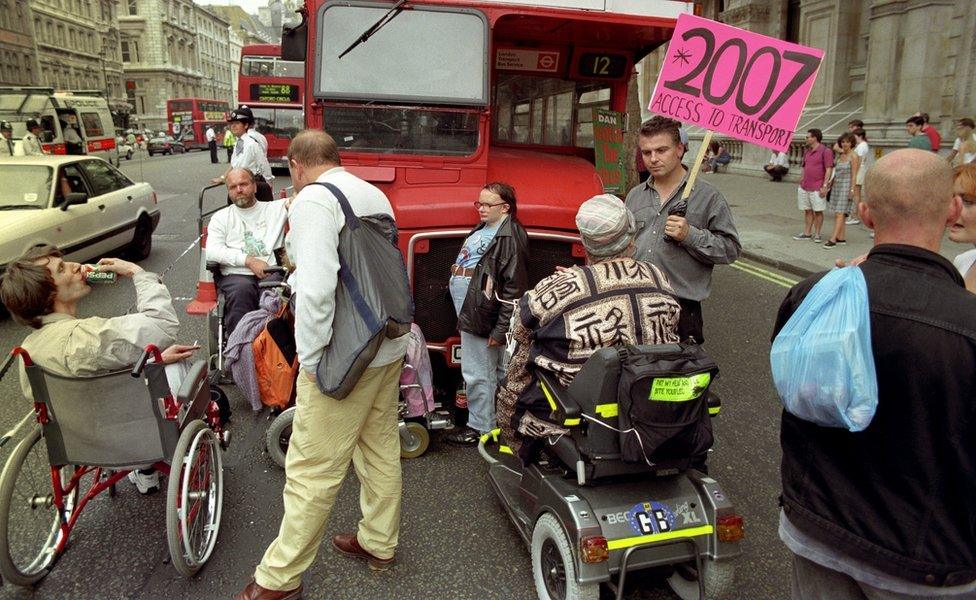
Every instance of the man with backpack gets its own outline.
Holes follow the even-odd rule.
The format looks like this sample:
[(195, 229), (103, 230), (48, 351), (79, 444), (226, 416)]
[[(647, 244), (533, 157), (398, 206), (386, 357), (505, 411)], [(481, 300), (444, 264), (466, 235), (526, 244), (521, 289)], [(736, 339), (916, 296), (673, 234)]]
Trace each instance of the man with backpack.
[(345, 343), (334, 336), (343, 321), (357, 318), (355, 314), (338, 314), (340, 259), (340, 237), (347, 220), (337, 195), (322, 184), (331, 184), (345, 197), (356, 216), (394, 215), (389, 200), (379, 189), (342, 169), (336, 142), (322, 130), (307, 130), (297, 135), (290, 144), (287, 160), (297, 194), (290, 208), (286, 250), (296, 269), (291, 278), (295, 310), (295, 336), (301, 371), (298, 377), (295, 418), (286, 463), (286, 481), (283, 493), (285, 512), (278, 536), (268, 548), (251, 581), (235, 600), (281, 600), (301, 597), (301, 576), (316, 557), (330, 512), (351, 461), (361, 484), (360, 502), (363, 512), (358, 533), (337, 535), (331, 540), (334, 550), (349, 557), (365, 560), (371, 570), (391, 569), (398, 539), (402, 488), (397, 414), (398, 382), (409, 336), (383, 339), (374, 357), (350, 391), (340, 399), (321, 393), (317, 377), (318, 365), (332, 345)]
[[(869, 423), (858, 431), (819, 425), (784, 410), (781, 423), (782, 469), (780, 536), (793, 555), (792, 599), (878, 599), (971, 598), (976, 594), (976, 416), (976, 296), (966, 291), (961, 275), (939, 252), (945, 228), (955, 223), (962, 209), (959, 197), (953, 196), (952, 173), (945, 161), (927, 150), (907, 149), (884, 155), (866, 175), (866, 186), (871, 192), (859, 209), (861, 220), (876, 233), (874, 247), (860, 267), (866, 286), (870, 325), (870, 345), (876, 367), (877, 407)], [(824, 275), (820, 273), (796, 285), (782, 303), (775, 327), (774, 340)], [(805, 402), (815, 404), (830, 400), (817, 395), (834, 385), (835, 373), (824, 373), (824, 382), (810, 381)]]

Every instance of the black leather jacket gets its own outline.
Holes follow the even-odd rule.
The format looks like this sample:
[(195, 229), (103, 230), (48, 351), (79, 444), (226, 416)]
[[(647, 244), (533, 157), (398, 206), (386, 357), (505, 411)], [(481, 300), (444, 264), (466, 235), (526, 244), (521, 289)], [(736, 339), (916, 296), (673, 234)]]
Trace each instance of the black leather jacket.
[[(527, 289), (527, 260), (528, 238), (526, 232), (516, 218), (508, 217), (502, 225), (476, 267), (471, 279), (458, 319), (458, 329), (481, 337), (490, 338), (504, 345), (513, 309), (511, 304), (499, 302), (495, 294), (506, 300), (517, 301)], [(481, 223), (468, 234), (468, 236), (486, 225)], [(490, 287), (490, 298), (483, 292)]]
[[(853, 433), (841, 428), (821, 427), (784, 411), (781, 426), (783, 507), (790, 522), (800, 531), (840, 552), (866, 562), (897, 578), (929, 586), (958, 586), (976, 579), (976, 296), (966, 291), (960, 274), (946, 259), (928, 250), (904, 245), (884, 244), (875, 247), (861, 266), (868, 289), (871, 337), (878, 385), (879, 402), (874, 418), (865, 431)], [(822, 274), (795, 285), (782, 304), (776, 325), (777, 333)]]

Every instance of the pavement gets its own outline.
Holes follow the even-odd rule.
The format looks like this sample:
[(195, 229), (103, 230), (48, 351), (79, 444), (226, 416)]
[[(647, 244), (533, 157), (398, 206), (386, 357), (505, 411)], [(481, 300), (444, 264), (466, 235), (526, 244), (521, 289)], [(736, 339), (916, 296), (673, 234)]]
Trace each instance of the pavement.
[[(803, 231), (803, 213), (798, 210), (796, 200), (797, 183), (771, 182), (768, 178), (725, 173), (699, 175), (714, 185), (724, 194), (731, 208), (743, 248), (742, 257), (803, 277), (832, 268), (836, 259), (849, 259), (867, 253), (873, 245), (869, 229), (862, 225), (847, 226), (846, 239), (848, 244), (829, 249), (810, 241), (794, 241), (792, 236)], [(950, 262), (957, 255), (972, 247), (952, 242), (945, 238), (941, 252)], [(828, 207), (822, 232), (824, 242), (829, 238), (833, 227), (833, 216)]]

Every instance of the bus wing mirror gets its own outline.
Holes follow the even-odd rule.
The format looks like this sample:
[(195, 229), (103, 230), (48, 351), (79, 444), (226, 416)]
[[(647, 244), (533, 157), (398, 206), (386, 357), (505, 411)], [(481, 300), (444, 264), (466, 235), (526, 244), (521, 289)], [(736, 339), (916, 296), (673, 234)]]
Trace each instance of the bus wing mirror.
[(305, 61), (307, 50), (307, 13), (305, 7), (298, 11), (301, 15), (302, 20), (299, 24), (293, 27), (287, 27), (283, 28), (281, 40), (281, 58), (290, 61)]

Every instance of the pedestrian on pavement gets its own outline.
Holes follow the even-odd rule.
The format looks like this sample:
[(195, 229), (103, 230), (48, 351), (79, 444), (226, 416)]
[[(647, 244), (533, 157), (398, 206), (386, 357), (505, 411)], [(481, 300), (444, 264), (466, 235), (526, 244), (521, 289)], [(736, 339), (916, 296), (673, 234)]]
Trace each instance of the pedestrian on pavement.
[(807, 151), (805, 151), (802, 166), (802, 176), (797, 192), (798, 209), (804, 212), (804, 231), (792, 237), (795, 241), (812, 240), (816, 243), (822, 242), (821, 232), (827, 200), (828, 185), (833, 173), (833, 153), (831, 149), (822, 144), (822, 133), (820, 129), (809, 129), (806, 138)]
[[(866, 185), (871, 192), (861, 207), (861, 220), (876, 232), (876, 241), (866, 260), (859, 265), (866, 281), (872, 346), (878, 385), (878, 407), (871, 423), (860, 433), (813, 424), (784, 411), (781, 418), (782, 488), (779, 536), (791, 552), (793, 564), (792, 599), (807, 600), (973, 598), (976, 593), (976, 459), (973, 391), (976, 387), (976, 296), (966, 291), (962, 275), (939, 252), (945, 229), (959, 220), (960, 200), (952, 194), (952, 176), (949, 166), (927, 148), (898, 150), (880, 158), (867, 175)], [(779, 332), (824, 272), (793, 286), (780, 308), (773, 335)]]
[(845, 221), (853, 212), (855, 189), (855, 182), (860, 169), (860, 158), (854, 150), (856, 139), (852, 133), (846, 132), (839, 137), (837, 144), (840, 148), (840, 152), (835, 162), (833, 179), (828, 183), (828, 191), (832, 192), (830, 196), (830, 203), (835, 219), (834, 227), (831, 237), (822, 245), (826, 249), (830, 249), (842, 244), (846, 244)]
[(25, 156), (43, 155), (46, 154), (38, 136), (42, 131), (41, 123), (35, 119), (29, 119), (26, 123), (27, 132), (22, 139), (22, 146)]
[(231, 164), (232, 156), (236, 142), (236, 138), (231, 130), (229, 126), (224, 128), (224, 130), (222, 143), (227, 153), (227, 163)]
[[(265, 136), (254, 129), (254, 118), (252, 110), (247, 105), (242, 105), (230, 113), (228, 120), (229, 126), (234, 134), (236, 142), (229, 167), (221, 177), (210, 180), (213, 184), (224, 183), (231, 169), (236, 168), (247, 169), (253, 173), (258, 183), (257, 192), (258, 201), (270, 201), (274, 199), (271, 184), (274, 178), (267, 157), (267, 150), (268, 144)], [(232, 203), (228, 197), (228, 204)]]
[(475, 445), (481, 436), (495, 428), (495, 395), (498, 384), (505, 374), (505, 346), (514, 304), (527, 289), (528, 237), (516, 216), (517, 210), (515, 190), (505, 183), (494, 182), (484, 186), (475, 204), (480, 222), (467, 236), (451, 269), (449, 286), (458, 320), (462, 349), (462, 374), (466, 387), (468, 410), (467, 425), (446, 436), (446, 442), (462, 445)]
[[(604, 194), (589, 199), (581, 205), (575, 219), (586, 255), (586, 265), (558, 270), (524, 294), (519, 302), (512, 334), (514, 347), (507, 374), (498, 392), (497, 404), (499, 423), (504, 441), (526, 464), (532, 461), (542, 438), (570, 433), (562, 424), (551, 419), (551, 408), (538, 385), (539, 372), (546, 371), (568, 385), (593, 353), (602, 348), (625, 344), (643, 345), (677, 343), (680, 305), (662, 269), (648, 261), (635, 261), (636, 218), (616, 196)], [(640, 311), (630, 310), (631, 306), (640, 307)]]
[(865, 192), (864, 187), (864, 181), (870, 162), (870, 148), (868, 142), (866, 131), (862, 128), (856, 128), (852, 132), (857, 143), (854, 149), (855, 153), (859, 159), (859, 166), (855, 180), (854, 206), (850, 216), (846, 222), (847, 225), (855, 225), (860, 223), (859, 216), (859, 206), (862, 201)]
[(976, 134), (974, 131), (976, 124), (973, 119), (967, 118), (963, 118), (958, 121), (956, 131), (956, 139), (951, 152), (947, 158), (948, 164), (953, 164), (957, 156), (961, 153), (961, 159), (960, 164), (963, 165), (976, 161)]
[(927, 137), (930, 145), (929, 148), (932, 152), (938, 152), (941, 145), (941, 136), (937, 130), (930, 125), (930, 117), (928, 113), (918, 112), (913, 116), (919, 117), (923, 120), (922, 131)]
[(725, 145), (717, 141), (710, 142), (709, 147), (703, 168), (703, 172), (708, 172), (717, 173), (719, 168), (727, 165), (731, 162), (732, 158)]
[(771, 178), (772, 182), (781, 182), (783, 177), (789, 172), (789, 160), (788, 156), (784, 151), (777, 152), (773, 151), (768, 164), (764, 166), (764, 169)]
[(358, 532), (333, 536), (332, 547), (341, 554), (366, 561), (371, 570), (386, 570), (392, 567), (399, 534), (402, 490), (397, 408), (399, 375), (410, 335), (384, 340), (376, 355), (350, 393), (340, 401), (321, 393), (315, 379), (320, 358), (331, 339), (334, 320), (352, 317), (334, 313), (339, 263), (337, 238), (346, 221), (336, 198), (324, 187), (314, 182), (328, 182), (341, 189), (356, 215), (394, 214), (384, 192), (342, 169), (335, 140), (322, 130), (305, 130), (292, 139), (287, 155), (292, 181), (298, 193), (289, 210), (289, 232), (286, 238), (286, 251), (296, 268), (291, 278), (295, 301), (295, 337), (301, 370), (297, 383), (296, 410), (286, 463), (286, 480), (283, 493), (284, 513), (278, 537), (269, 546), (251, 581), (234, 600), (283, 600), (301, 597), (301, 576), (316, 556), (335, 500), (351, 461), (360, 483), (360, 506), (363, 513)]
[[(971, 163), (955, 168), (954, 194), (961, 199), (962, 207), (959, 219), (950, 226), (949, 239), (956, 243), (971, 244), (976, 245), (976, 163)], [(963, 276), (968, 290), (976, 294), (976, 248), (964, 252), (955, 258), (954, 264)]]
[(678, 332), (681, 340), (693, 337), (699, 344), (704, 342), (701, 302), (709, 296), (713, 266), (717, 264), (730, 264), (738, 258), (742, 248), (727, 200), (714, 186), (700, 178), (696, 180), (686, 201), (682, 197), (690, 172), (681, 162), (687, 147), (681, 141), (680, 123), (659, 115), (642, 124), (637, 138), (643, 159), (651, 174), (647, 181), (631, 189), (624, 202), (636, 218), (636, 259), (649, 262), (662, 269), (679, 299), (681, 310)]
[(918, 116), (913, 116), (906, 120), (906, 129), (910, 137), (908, 144), (908, 148), (913, 148), (927, 150), (931, 150), (931, 143), (927, 135), (923, 131), (925, 123), (922, 117)]
[(217, 147), (216, 134), (212, 125), (208, 125), (205, 133), (210, 153), (211, 163), (215, 164), (219, 163), (217, 152)]
[(13, 156), (14, 152), (12, 137), (13, 129), (11, 123), (5, 120), (0, 120), (0, 136), (3, 136), (0, 140), (0, 156)]

